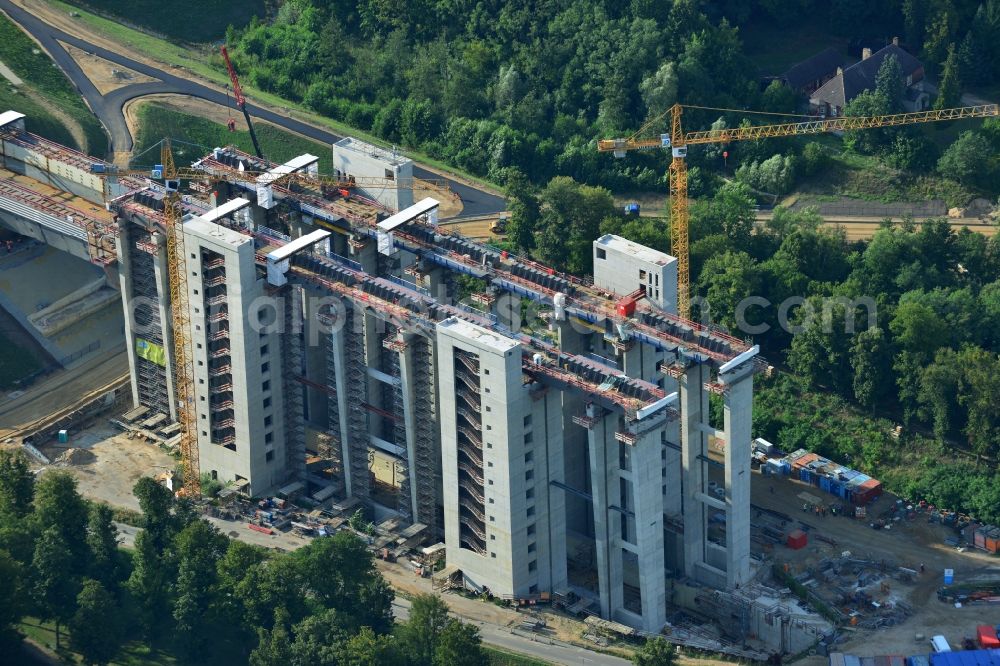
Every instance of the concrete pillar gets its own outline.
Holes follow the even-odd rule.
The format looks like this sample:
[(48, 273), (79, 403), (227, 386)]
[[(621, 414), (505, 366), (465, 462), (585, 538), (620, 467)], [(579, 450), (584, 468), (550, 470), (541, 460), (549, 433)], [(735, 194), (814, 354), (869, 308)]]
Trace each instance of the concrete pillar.
[(697, 578), (698, 564), (706, 561), (706, 521), (705, 508), (698, 497), (706, 489), (705, 464), (699, 457), (707, 454), (705, 435), (700, 426), (708, 423), (709, 405), (708, 394), (702, 387), (708, 379), (708, 367), (701, 364), (693, 364), (686, 369), (680, 380), (680, 436), (682, 449), (681, 458), (683, 490), (684, 546), (684, 571), (689, 576)]
[(449, 294), (448, 284), (448, 280), (449, 273), (443, 267), (427, 265), (425, 275), (423, 279), (423, 285), (439, 303), (447, 305), (453, 304), (453, 300)]
[(657, 383), (661, 375), (656, 368), (663, 357), (663, 352), (643, 343), (637, 342), (622, 354), (622, 369), (628, 377), (638, 378), (650, 382)]
[[(405, 442), (410, 494), (411, 512), (413, 522), (431, 523), (431, 517), (424, 514), (434, 511), (434, 507), (419, 507), (417, 496), (418, 486), (417, 475), (432, 472), (418, 469), (416, 454), (416, 421), (419, 415), (415, 414), (413, 406), (413, 392), (420, 389), (415, 386), (414, 377), (413, 356), (412, 349), (408, 346), (399, 353), (399, 363), (406, 438)], [(406, 336), (410, 338), (415, 336)]]
[[(549, 535), (548, 551), (549, 555), (550, 583), (552, 591), (562, 590), (568, 586), (567, 556), (567, 544), (566, 491), (546, 483), (544, 494), (546, 504), (545, 511), (548, 517)], [(549, 389), (541, 400), (544, 418), (536, 421), (535, 431), (536, 443), (540, 439), (544, 444), (548, 479), (566, 484), (565, 473), (565, 457), (562, 397), (562, 392)]]
[[(597, 418), (589, 432), (589, 458), (592, 483), (593, 514), (601, 612), (602, 617), (612, 619), (616, 611), (623, 607), (623, 572), (621, 548), (619, 544), (621, 532), (621, 514), (608, 508), (612, 505), (618, 505), (620, 493), (619, 478), (618, 443), (614, 435), (618, 427), (619, 415), (613, 411)], [(597, 407), (591, 407), (587, 409), (590, 416)]]
[[(319, 294), (307, 290), (305, 301), (305, 343), (303, 352), (306, 378), (323, 385), (326, 371), (326, 359), (324, 351), (325, 347), (319, 342), (327, 327), (317, 319), (318, 299)], [(307, 407), (310, 424), (321, 430), (326, 430), (329, 426), (328, 408), (329, 394), (323, 390), (307, 387)]]
[(331, 333), (331, 353), (334, 360), (336, 397), (338, 402), (337, 410), (341, 437), (341, 455), (344, 479), (344, 491), (346, 497), (353, 497), (352, 481), (351, 438), (347, 417), (349, 408), (348, 401), (346, 375), (347, 371), (345, 359), (345, 333), (356, 334), (348, 330), (349, 326), (338, 326)]
[(135, 367), (135, 344), (133, 328), (133, 303), (134, 295), (132, 284), (130, 253), (137, 250), (132, 240), (131, 226), (126, 220), (120, 220), (119, 225), (118, 241), (116, 245), (117, 262), (119, 267), (120, 289), (125, 316), (124, 318), (126, 347), (129, 360), (130, 382), (134, 408), (139, 405), (138, 377)]
[(727, 510), (726, 535), (726, 556), (727, 586), (744, 585), (750, 580), (750, 497), (751, 480), (750, 457), (753, 389), (753, 369), (751, 363), (719, 378), (729, 388), (724, 396), (725, 464), (725, 483)]
[(666, 622), (666, 584), (664, 572), (664, 527), (662, 483), (661, 439), (662, 427), (654, 427), (638, 437), (630, 452), (636, 549), (639, 568), (639, 585), (642, 602), (642, 627), (645, 631), (658, 633)]

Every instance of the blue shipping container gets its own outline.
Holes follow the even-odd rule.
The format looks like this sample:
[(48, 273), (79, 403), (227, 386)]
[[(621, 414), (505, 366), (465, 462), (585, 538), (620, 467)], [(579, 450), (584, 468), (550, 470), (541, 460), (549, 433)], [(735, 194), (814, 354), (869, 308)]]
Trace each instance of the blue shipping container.
[(807, 469), (804, 469), (800, 470), (800, 480), (807, 482), (807, 483), (810, 482), (810, 473)]
[(1000, 666), (1000, 649), (991, 649), (989, 650), (972, 650), (932, 653), (930, 657), (931, 666)]
[(829, 492), (830, 490), (830, 480), (824, 476), (819, 478), (819, 487), (823, 490)]

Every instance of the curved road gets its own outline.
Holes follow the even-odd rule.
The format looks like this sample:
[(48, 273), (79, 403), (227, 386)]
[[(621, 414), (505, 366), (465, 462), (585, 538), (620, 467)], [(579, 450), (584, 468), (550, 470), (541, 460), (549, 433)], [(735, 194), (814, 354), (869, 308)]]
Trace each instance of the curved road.
[[(52, 26), (8, 0), (0, 0), (0, 9), (36, 39), (76, 86), (91, 108), (110, 133), (113, 149), (117, 151), (131, 151), (133, 141), (125, 120), (123, 108), (126, 101), (153, 94), (181, 94), (199, 98), (224, 106), (228, 106), (228, 99), (224, 93), (191, 80), (134, 60), (86, 41)], [(110, 61), (159, 80), (155, 82), (129, 85), (105, 95), (101, 94), (75, 61), (59, 43), (61, 41)], [(463, 215), (482, 215), (504, 211), (505, 203), (502, 197), (462, 183), (415, 165), (413, 172), (415, 177), (423, 179), (441, 179), (447, 181), (449, 187), (463, 202)], [(333, 143), (344, 137), (252, 104), (247, 104), (251, 115), (323, 143)]]

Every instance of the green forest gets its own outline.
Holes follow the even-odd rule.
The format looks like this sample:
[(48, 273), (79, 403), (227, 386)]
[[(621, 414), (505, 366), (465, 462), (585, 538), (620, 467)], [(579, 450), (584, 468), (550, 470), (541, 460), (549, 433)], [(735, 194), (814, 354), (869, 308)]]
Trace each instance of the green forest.
[[(513, 168), (541, 186), (557, 175), (619, 191), (663, 189), (667, 156), (656, 150), (620, 162), (595, 152), (594, 140), (629, 134), (676, 102), (702, 106), (790, 113), (801, 110), (795, 93), (778, 82), (765, 86), (760, 74), (779, 75), (781, 71), (761, 71), (744, 49), (744, 34), (778, 25), (786, 33), (820, 29), (828, 42), (816, 41), (813, 52), (837, 43), (858, 60), (862, 45), (879, 47), (898, 35), (909, 51), (923, 58), (928, 75), (940, 82), (942, 105), (959, 104), (959, 90), (1000, 84), (1000, 0), (970, 1), (920, 0), (893, 1), (734, 0), (714, 4), (697, 0), (538, 0), (514, 3), (495, 0), (351, 0), (287, 0), (273, 5), (269, 18), (227, 32), (237, 68), (252, 86), (303, 103), (322, 114), (504, 184)], [(996, 159), (985, 169), (970, 170), (939, 162), (954, 136), (936, 136), (933, 130), (909, 130), (847, 140), (849, 150), (877, 157), (889, 167), (905, 172), (934, 170), (977, 191), (995, 190)], [(730, 146), (730, 163), (744, 167), (739, 177), (757, 188), (780, 191), (809, 176), (807, 141), (768, 141)], [(693, 195), (714, 193), (723, 169), (722, 149), (691, 149)], [(857, 100), (847, 113), (864, 114), (898, 110), (901, 93), (898, 79)], [(730, 126), (762, 119), (746, 112), (690, 111), (684, 117), (689, 127)], [(982, 137), (970, 135), (963, 150), (984, 146)], [(780, 39), (770, 49), (781, 52)]]
[(114, 511), (107, 505), (88, 502), (79, 495), (74, 478), (65, 471), (48, 471), (37, 479), (20, 452), (0, 450), (0, 649), (15, 659), (21, 635), (41, 626), (54, 626), (56, 650), (62, 658), (87, 664), (248, 664), (252, 666), (317, 666), (343, 664), (394, 666), (472, 666), (532, 663), (482, 648), (477, 629), (448, 616), (448, 608), (438, 596), (418, 595), (411, 599), (409, 620), (394, 625), (392, 605), (395, 594), (375, 567), (373, 557), (361, 539), (346, 531), (315, 540), (291, 553), (279, 553), (229, 538), (196, 515), (189, 504), (174, 499), (172, 492), (149, 478), (142, 478), (133, 489), (141, 509), (134, 549), (120, 549)]

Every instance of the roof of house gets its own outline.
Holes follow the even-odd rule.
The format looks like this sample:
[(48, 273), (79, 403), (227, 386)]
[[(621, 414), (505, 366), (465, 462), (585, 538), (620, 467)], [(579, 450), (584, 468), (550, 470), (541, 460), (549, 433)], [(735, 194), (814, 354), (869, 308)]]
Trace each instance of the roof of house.
[(889, 55), (895, 55), (899, 61), (904, 77), (911, 75), (923, 66), (920, 61), (898, 46), (890, 44), (868, 57), (843, 70), (842, 74), (837, 75), (812, 94), (811, 99), (827, 103), (831, 106), (842, 108), (864, 90), (875, 89), (877, 73), (883, 62)]
[(799, 89), (832, 73), (845, 64), (845, 57), (833, 47), (829, 47), (805, 60), (797, 63), (790, 68), (782, 75), (782, 79), (793, 89)]

